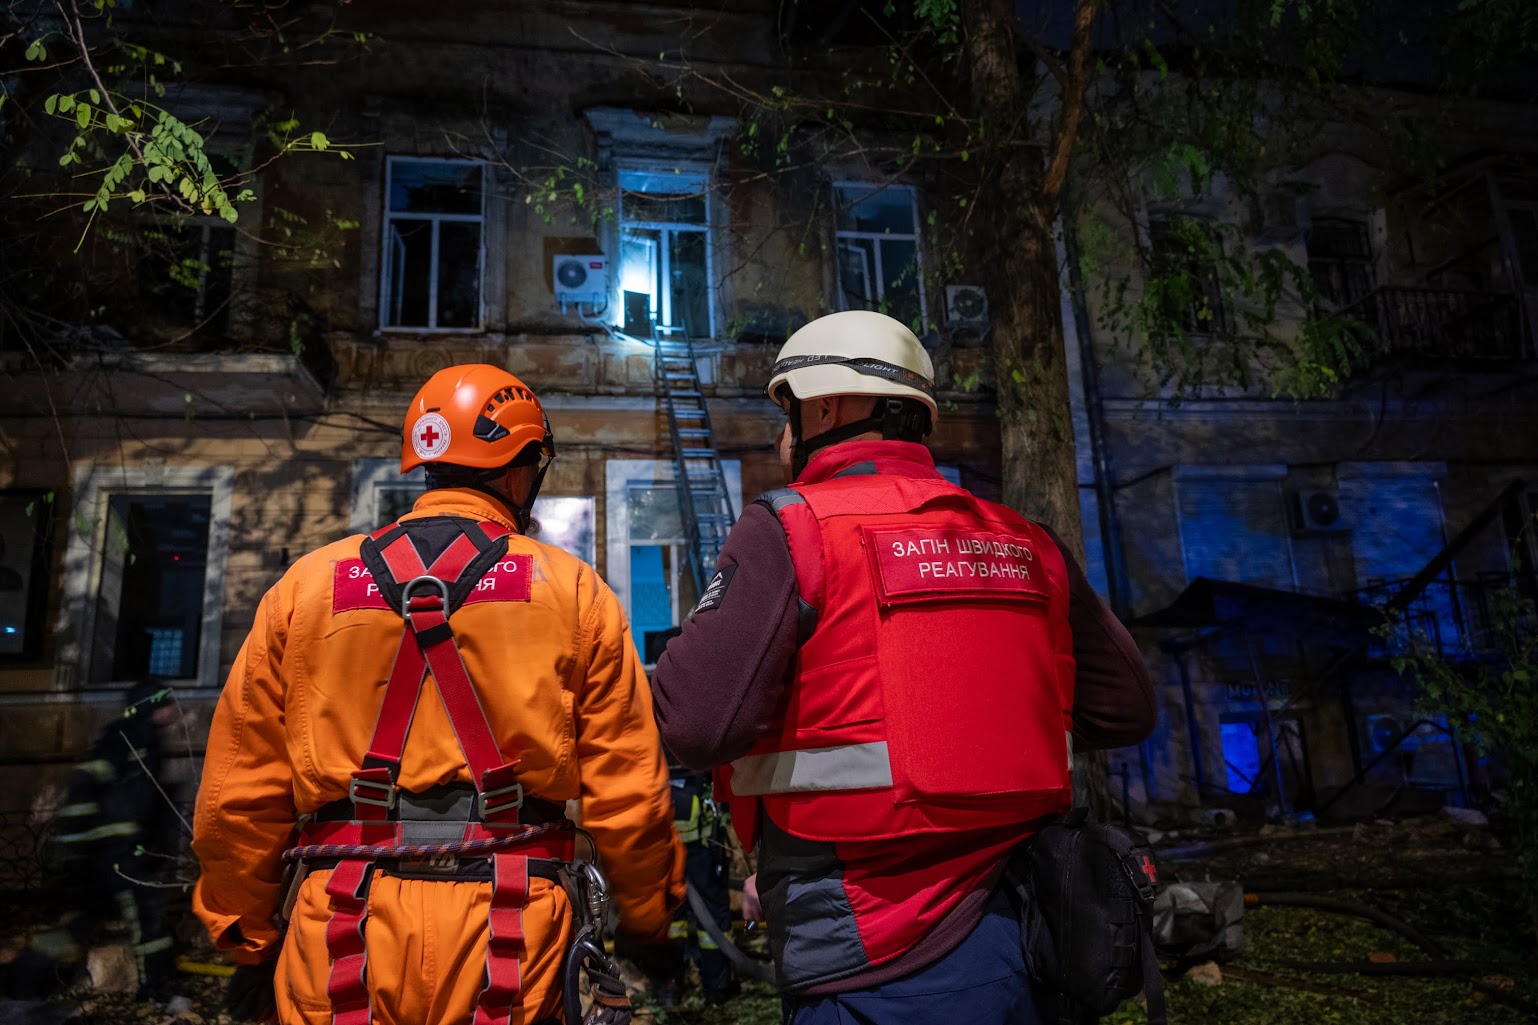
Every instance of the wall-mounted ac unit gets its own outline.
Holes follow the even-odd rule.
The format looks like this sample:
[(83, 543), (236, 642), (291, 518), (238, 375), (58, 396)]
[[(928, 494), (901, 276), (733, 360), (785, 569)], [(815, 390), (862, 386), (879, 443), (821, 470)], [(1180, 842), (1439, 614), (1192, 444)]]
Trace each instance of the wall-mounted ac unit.
[(1296, 532), (1303, 533), (1340, 532), (1350, 530), (1350, 525), (1343, 514), (1337, 491), (1326, 489), (1301, 489), (1293, 493), (1293, 525)]
[(946, 327), (951, 330), (968, 329), (983, 333), (988, 329), (988, 300), (983, 287), (971, 285), (948, 285), (946, 289)]
[(552, 273), (555, 296), (563, 305), (570, 303), (603, 306), (609, 299), (608, 258), (600, 254), (590, 255), (558, 255), (553, 258)]

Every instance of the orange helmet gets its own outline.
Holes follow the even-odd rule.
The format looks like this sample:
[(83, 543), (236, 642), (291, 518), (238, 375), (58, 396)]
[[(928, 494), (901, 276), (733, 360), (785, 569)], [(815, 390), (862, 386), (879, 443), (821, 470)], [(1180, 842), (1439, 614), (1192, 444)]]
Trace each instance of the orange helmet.
[(402, 474), (424, 464), (447, 464), (492, 470), (509, 464), (531, 443), (538, 444), (545, 458), (554, 455), (553, 439), (540, 401), (524, 383), (505, 370), (488, 364), (470, 364), (446, 368), (433, 375), (414, 396), (405, 415), (401, 466)]

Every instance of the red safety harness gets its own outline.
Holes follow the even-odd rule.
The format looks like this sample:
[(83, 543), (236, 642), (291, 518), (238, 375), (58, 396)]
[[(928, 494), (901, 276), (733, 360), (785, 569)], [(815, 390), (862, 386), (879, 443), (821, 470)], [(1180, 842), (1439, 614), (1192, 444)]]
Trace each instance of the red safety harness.
[[(519, 823), (525, 794), (515, 775), (518, 758), (506, 758), (496, 742), (448, 621), (458, 603), (505, 553), (508, 530), (496, 524), (455, 520), (459, 535), (426, 566), (409, 525), (393, 524), (366, 538), (361, 555), (406, 623), (363, 767), (353, 771), (348, 789), (353, 813), (350, 822), (313, 822), (302, 831), (299, 846), (341, 855), (326, 886), (331, 912), (325, 935), (331, 965), (327, 988), (335, 1025), (369, 1025), (371, 1015), (365, 937), (369, 886), (378, 860), (420, 854), (395, 813), (400, 796), (397, 782), (402, 755), (427, 671), (431, 672), (475, 784), (479, 821), (466, 821), (462, 842), (440, 845), (444, 853), (489, 857), (492, 879), (485, 982), (477, 1001), (472, 1025), (507, 1023), (521, 992), (520, 957), (524, 951), (522, 910), (529, 896), (529, 857), (569, 861), (573, 853), (573, 831), (569, 828), (532, 828)], [(441, 532), (447, 525), (439, 518), (424, 523)]]

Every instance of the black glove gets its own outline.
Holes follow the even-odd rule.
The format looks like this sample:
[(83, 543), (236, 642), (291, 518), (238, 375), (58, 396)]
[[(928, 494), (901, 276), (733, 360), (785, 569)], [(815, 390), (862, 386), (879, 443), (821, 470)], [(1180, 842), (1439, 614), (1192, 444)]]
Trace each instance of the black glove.
[(238, 1021), (253, 1022), (276, 1022), (276, 1005), (274, 987), (276, 961), (269, 961), (261, 964), (237, 966), (229, 981), (224, 1002), (224, 1010)]

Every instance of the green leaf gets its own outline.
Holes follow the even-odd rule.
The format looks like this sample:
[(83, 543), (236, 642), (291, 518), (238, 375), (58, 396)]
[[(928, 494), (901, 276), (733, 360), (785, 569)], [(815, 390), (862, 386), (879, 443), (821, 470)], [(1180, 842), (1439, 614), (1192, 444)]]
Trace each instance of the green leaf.
[(47, 52), (41, 38), (30, 43), (25, 52), (25, 60), (30, 61), (41, 62), (46, 60), (47, 56)]
[(88, 93), (92, 104), (101, 104), (101, 95), (97, 89), (91, 88)]
[(89, 105), (85, 104), (80, 104), (76, 109), (76, 121), (78, 126), (82, 129), (89, 127), (91, 119), (91, 109)]
[(61, 167), (69, 165), (75, 158), (75, 154), (71, 151), (64, 154), (59, 158), (59, 164)]
[(76, 101), (74, 96), (69, 94), (62, 94), (58, 96), (58, 110), (60, 114), (67, 114), (75, 107)]
[(58, 94), (51, 94), (45, 101), (44, 107), (45, 113), (51, 116), (55, 114), (57, 110), (60, 98)]
[(329, 141), (326, 135), (319, 131), (314, 131), (310, 137), (310, 144), (312, 148), (318, 151), (324, 151), (329, 146)]

